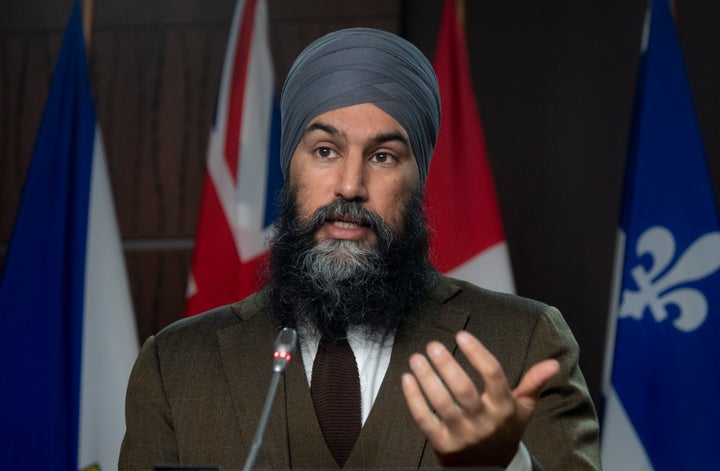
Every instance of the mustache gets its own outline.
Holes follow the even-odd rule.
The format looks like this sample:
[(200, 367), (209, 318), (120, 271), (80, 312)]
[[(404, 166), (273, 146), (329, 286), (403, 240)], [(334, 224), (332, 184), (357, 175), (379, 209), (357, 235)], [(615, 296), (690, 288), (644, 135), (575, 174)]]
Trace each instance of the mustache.
[(334, 201), (317, 209), (307, 221), (299, 225), (299, 229), (305, 233), (314, 233), (327, 221), (339, 220), (369, 227), (377, 236), (379, 240), (389, 245), (393, 238), (393, 232), (380, 215), (364, 206), (360, 201), (343, 199), (334, 200)]

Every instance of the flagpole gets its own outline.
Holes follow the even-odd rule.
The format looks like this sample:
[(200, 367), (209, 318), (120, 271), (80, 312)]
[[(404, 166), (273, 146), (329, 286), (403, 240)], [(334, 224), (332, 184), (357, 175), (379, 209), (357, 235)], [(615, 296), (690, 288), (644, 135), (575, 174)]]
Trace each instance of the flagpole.
[(94, 0), (83, 0), (82, 3), (83, 32), (85, 40), (86, 45), (86, 49), (89, 55), (90, 44), (91, 44), (92, 21), (94, 5)]
[(670, 9), (672, 17), (676, 27), (677, 29), (677, 0), (669, 0)]
[(455, 0), (455, 8), (458, 22), (464, 31), (465, 27), (466, 5), (465, 0)]

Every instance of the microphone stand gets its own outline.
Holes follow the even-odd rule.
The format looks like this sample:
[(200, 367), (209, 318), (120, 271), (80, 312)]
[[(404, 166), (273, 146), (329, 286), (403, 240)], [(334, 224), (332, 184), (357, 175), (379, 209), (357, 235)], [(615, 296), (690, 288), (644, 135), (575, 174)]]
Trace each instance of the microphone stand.
[(297, 335), (295, 330), (286, 327), (282, 329), (275, 343), (275, 348), (273, 364), (273, 374), (270, 385), (261, 414), (257, 429), (252, 444), (250, 452), (247, 457), (242, 471), (250, 471), (255, 461), (261, 445), (263, 436), (265, 430), (279, 382), (280, 378), (297, 346)]

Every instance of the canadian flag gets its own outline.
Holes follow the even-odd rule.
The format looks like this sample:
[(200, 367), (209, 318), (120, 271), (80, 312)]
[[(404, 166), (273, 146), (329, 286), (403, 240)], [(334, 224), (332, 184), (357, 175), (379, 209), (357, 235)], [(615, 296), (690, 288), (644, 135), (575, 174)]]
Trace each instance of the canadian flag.
[(193, 315), (221, 305), (240, 300), (258, 289), (259, 274), (267, 253), (265, 243), (275, 216), (274, 197), (282, 182), (279, 160), (279, 110), (274, 99), (274, 76), (268, 38), (268, 15), (266, 2), (262, 0), (238, 0), (231, 25), (207, 156), (207, 170), (204, 186), (192, 269), (189, 283), (186, 315)]
[(431, 261), (438, 270), (486, 288), (510, 293), (514, 293), (514, 284), (507, 246), (505, 242), (501, 219), (482, 129), (470, 78), (464, 32), (458, 21), (453, 0), (445, 1), (435, 56), (434, 67), (439, 82), (442, 115), (439, 135), (426, 185), (427, 213), (432, 230), (431, 243)]

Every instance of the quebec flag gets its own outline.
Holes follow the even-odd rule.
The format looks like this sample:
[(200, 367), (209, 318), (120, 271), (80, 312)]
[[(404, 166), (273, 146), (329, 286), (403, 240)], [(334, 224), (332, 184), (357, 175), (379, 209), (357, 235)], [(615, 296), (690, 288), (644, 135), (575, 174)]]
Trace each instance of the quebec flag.
[(720, 235), (720, 227), (692, 98), (668, 2), (655, 0), (648, 15), (649, 35), (641, 61), (623, 199), (605, 380), (605, 407), (602, 428), (602, 458), (605, 470), (643, 470), (716, 469), (718, 429), (720, 422)]
[(125, 429), (123, 415), (125, 390), (131, 368), (138, 351), (138, 341), (104, 153), (91, 96), (79, 5), (76, 1), (64, 37), (36, 142), (0, 283), (0, 416), (4, 437), (0, 444), (0, 470), (116, 470), (120, 445)]

